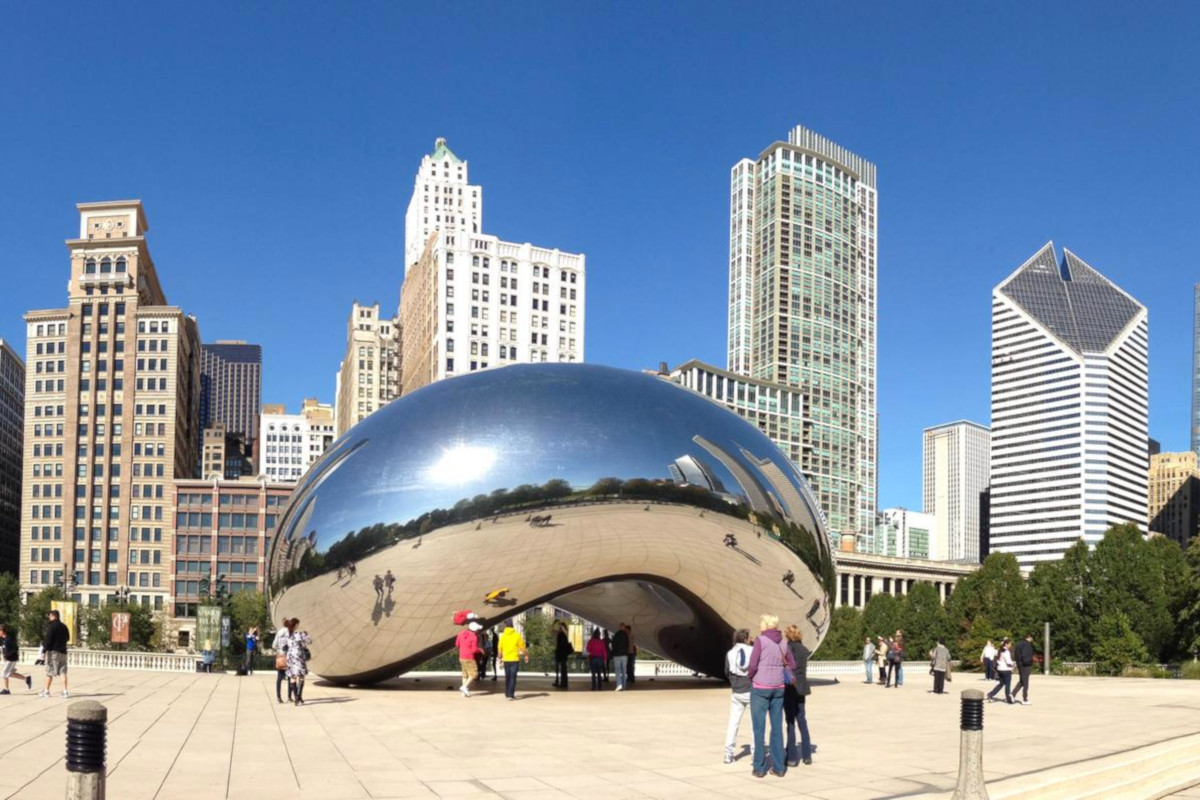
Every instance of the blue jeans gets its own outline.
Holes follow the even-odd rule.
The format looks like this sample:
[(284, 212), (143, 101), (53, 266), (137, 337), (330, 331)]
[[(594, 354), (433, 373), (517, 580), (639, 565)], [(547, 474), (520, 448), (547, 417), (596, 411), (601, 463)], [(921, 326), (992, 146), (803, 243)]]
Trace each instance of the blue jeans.
[(987, 696), (991, 700), (1002, 688), (1005, 693), (1005, 700), (1011, 703), (1011, 680), (1012, 674), (1011, 670), (1006, 671), (997, 669), (995, 673), (998, 679), (997, 684)]
[(873, 659), (864, 659), (865, 679), (865, 683), (874, 683), (873, 663)]
[(504, 661), (505, 685), (505, 697), (515, 697), (515, 691), (519, 667), (519, 661)]
[(751, 694), (751, 712), (754, 740), (752, 765), (755, 772), (764, 773), (768, 769), (764, 742), (768, 717), (770, 722), (770, 739), (769, 744), (774, 770), (782, 775), (786, 770), (785, 752), (782, 720), (784, 689), (765, 689), (753, 688)]
[[(792, 762), (801, 759), (807, 759), (811, 757), (811, 741), (806, 719), (806, 707), (805, 698), (799, 696), (794, 690), (788, 689), (785, 693), (785, 702), (784, 709), (787, 728), (786, 739), (786, 752), (788, 761)], [(797, 756), (795, 732), (798, 725), (801, 739), (799, 756)]]
[(628, 655), (615, 655), (612, 659), (612, 667), (615, 674), (617, 688), (621, 689), (625, 688), (627, 681)]
[(591, 680), (591, 690), (600, 690), (602, 682), (605, 662), (602, 657), (594, 656), (589, 657)]

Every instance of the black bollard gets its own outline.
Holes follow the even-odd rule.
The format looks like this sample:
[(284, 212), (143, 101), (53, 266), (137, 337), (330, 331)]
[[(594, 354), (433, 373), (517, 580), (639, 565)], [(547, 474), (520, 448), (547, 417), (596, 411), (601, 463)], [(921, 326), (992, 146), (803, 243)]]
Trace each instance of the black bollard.
[(983, 776), (982, 754), (983, 750), (983, 711), (984, 695), (982, 691), (975, 689), (969, 689), (961, 692), (960, 731), (960, 761), (957, 783), (952, 800), (987, 800), (988, 796)]
[(106, 743), (107, 709), (100, 703), (93, 701), (80, 701), (70, 705), (67, 710), (66, 747), (66, 765), (68, 772), (66, 800), (104, 800), (106, 779)]

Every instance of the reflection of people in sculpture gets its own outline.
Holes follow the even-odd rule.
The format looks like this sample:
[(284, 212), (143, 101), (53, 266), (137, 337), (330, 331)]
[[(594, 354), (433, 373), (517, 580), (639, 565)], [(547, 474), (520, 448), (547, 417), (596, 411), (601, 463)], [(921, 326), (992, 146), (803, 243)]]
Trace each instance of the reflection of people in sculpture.
[(817, 621), (813, 619), (821, 609), (821, 602), (818, 598), (813, 604), (809, 611), (806, 615), (806, 619), (815, 627), (818, 638), (822, 635), (823, 630), (829, 619), (822, 621)]
[(790, 569), (782, 576), (782, 581), (789, 589), (793, 586), (795, 579), (794, 573)]
[(730, 532), (725, 535), (723, 542), (725, 546), (732, 548), (736, 548), (738, 544), (737, 539), (734, 533)]
[(384, 580), (380, 575), (376, 574), (373, 580), (373, 584), (376, 594), (376, 602), (378, 603), (382, 602), (384, 595)]
[(384, 581), (389, 599), (392, 595), (396, 579), (390, 568), (384, 576)]

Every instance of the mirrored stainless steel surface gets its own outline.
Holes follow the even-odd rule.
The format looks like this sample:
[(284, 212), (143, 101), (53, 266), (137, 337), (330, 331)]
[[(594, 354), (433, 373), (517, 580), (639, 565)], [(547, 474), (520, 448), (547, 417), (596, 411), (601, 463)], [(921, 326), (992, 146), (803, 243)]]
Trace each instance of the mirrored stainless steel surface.
[[(492, 624), (546, 601), (606, 628), (629, 622), (639, 647), (708, 674), (720, 675), (733, 628), (757, 629), (759, 615), (768, 611), (801, 628), (813, 650), (827, 631), (836, 571), (827, 533), (807, 483), (781, 451), (755, 427), (700, 395), (650, 375), (589, 364), (513, 365), (438, 382), (392, 402), (347, 432), (302, 479), (281, 519), (267, 557), (272, 618), (297, 617), (313, 638), (311, 670), (335, 682), (361, 684), (391, 678), (453, 647), (455, 611), (470, 609)], [(395, 586), (376, 586), (391, 570)]]

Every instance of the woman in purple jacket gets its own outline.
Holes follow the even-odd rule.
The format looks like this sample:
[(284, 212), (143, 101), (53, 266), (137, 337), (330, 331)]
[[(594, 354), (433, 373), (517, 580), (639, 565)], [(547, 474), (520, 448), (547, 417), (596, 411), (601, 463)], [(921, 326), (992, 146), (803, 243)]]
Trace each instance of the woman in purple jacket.
[(753, 775), (760, 778), (766, 775), (768, 765), (764, 747), (765, 729), (769, 716), (770, 724), (771, 772), (782, 778), (787, 768), (782, 719), (785, 690), (789, 671), (794, 675), (796, 663), (778, 628), (778, 617), (772, 614), (763, 614), (760, 620), (760, 634), (754, 642), (747, 674), (751, 681), (751, 713), (754, 738), (753, 757)]

